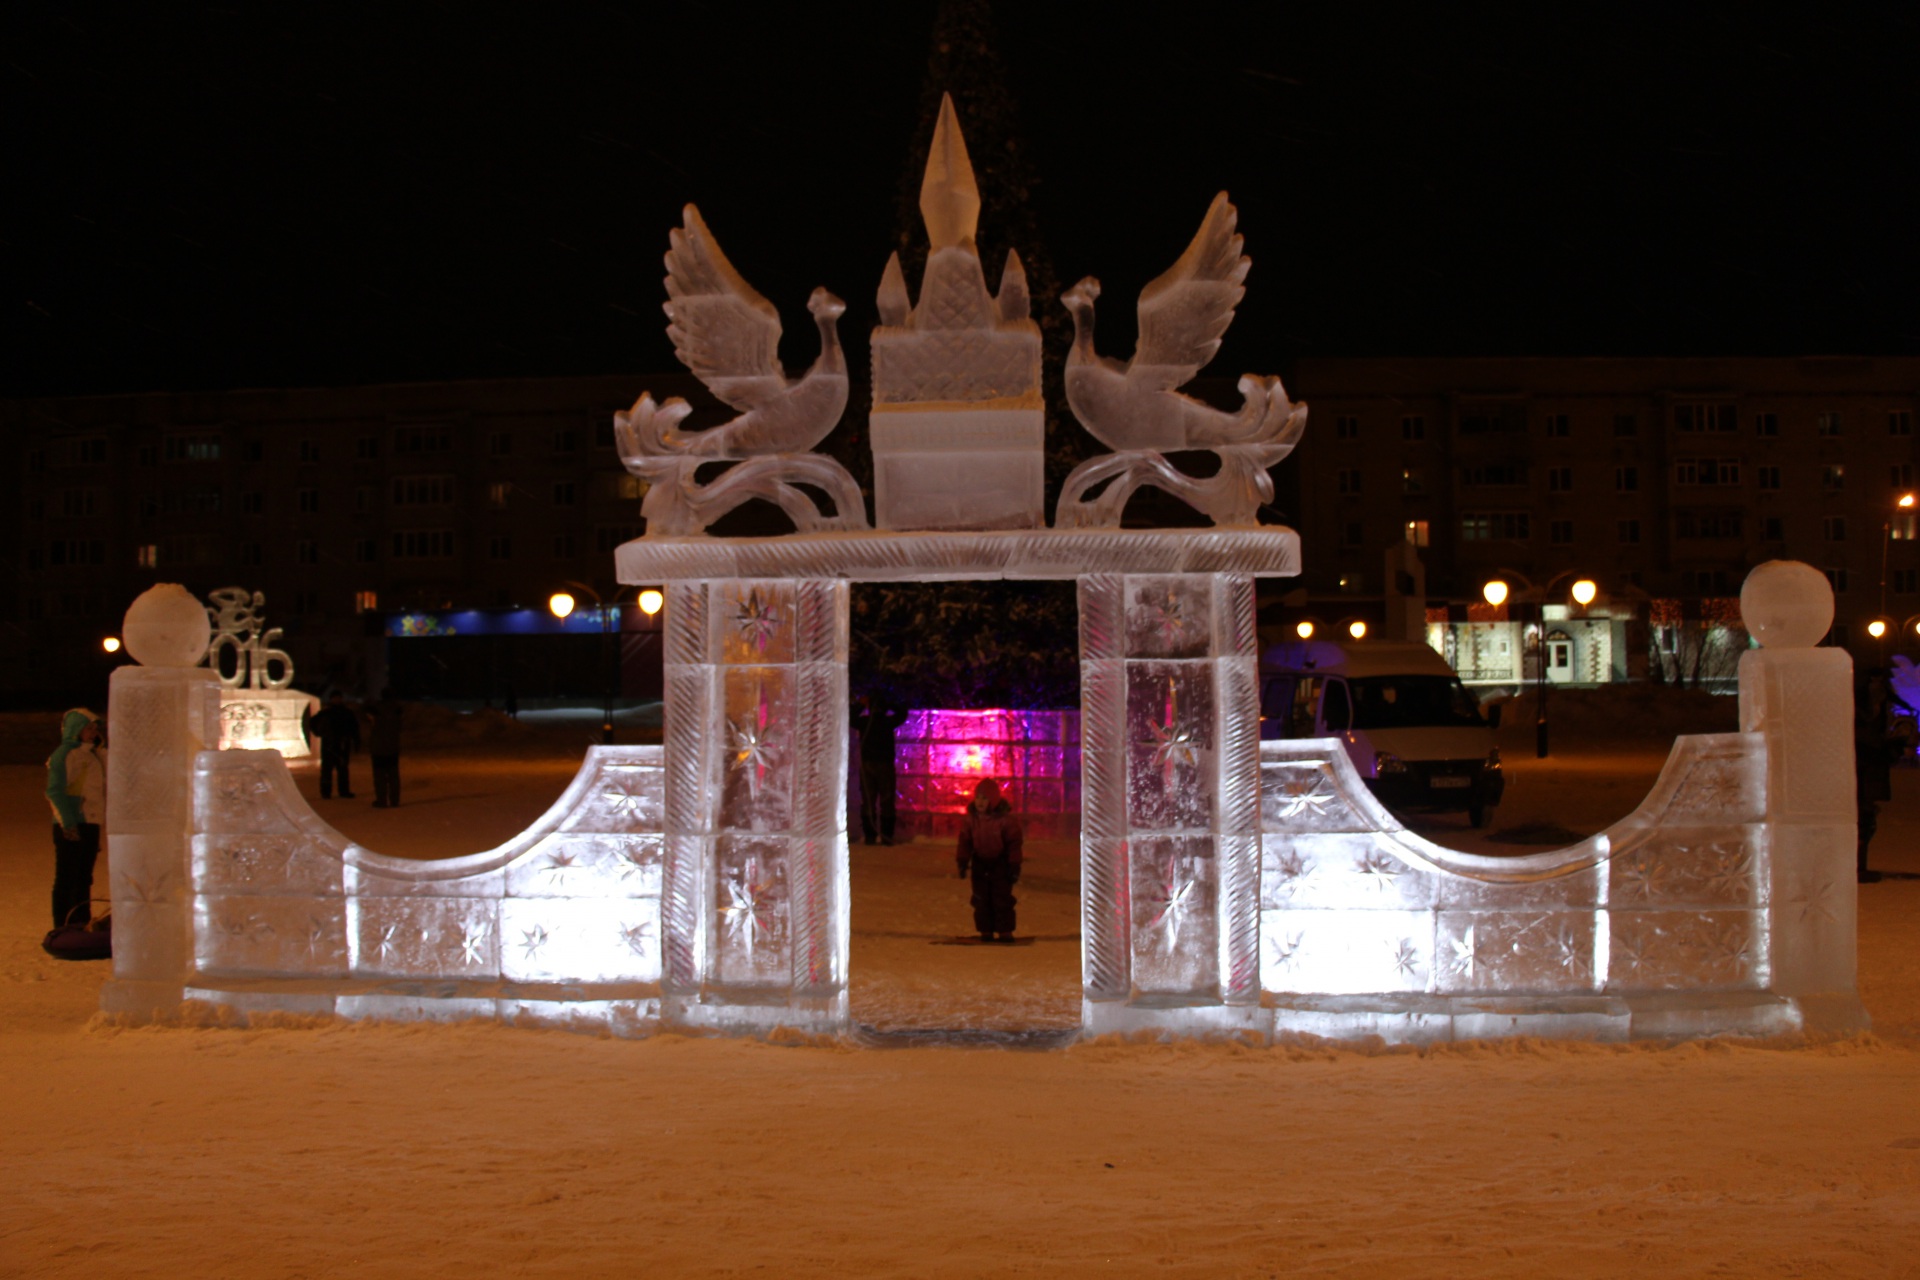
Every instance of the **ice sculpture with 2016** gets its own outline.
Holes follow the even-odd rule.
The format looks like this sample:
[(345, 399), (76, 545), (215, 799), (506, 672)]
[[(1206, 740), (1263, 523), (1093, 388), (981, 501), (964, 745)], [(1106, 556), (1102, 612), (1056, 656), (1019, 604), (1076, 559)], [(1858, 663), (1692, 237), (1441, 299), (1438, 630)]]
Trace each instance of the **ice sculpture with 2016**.
[[(774, 363), (779, 320), (726, 259), (691, 207), (667, 257), (670, 329), (681, 356), (741, 417), (708, 432), (680, 433), (685, 403), (642, 398), (618, 426), (623, 459), (651, 481), (648, 535), (616, 550), (619, 580), (667, 586), (664, 745), (593, 749), (569, 790), (533, 828), (494, 851), (428, 864), (381, 856), (335, 833), (299, 800), (276, 753), (214, 750), (219, 686), (203, 667), (207, 617), (179, 588), (155, 588), (128, 613), (127, 647), (144, 664), (114, 673), (110, 832), (116, 956), (104, 1008), (165, 1018), (187, 997), (229, 1006), (407, 1019), (494, 1016), (642, 1034), (652, 1029), (848, 1031), (847, 587), (851, 581), (1075, 578), (1080, 606), (1083, 1031), (1440, 1039), (1518, 1034), (1612, 1039), (1863, 1027), (1855, 986), (1850, 664), (1844, 652), (1812, 647), (1832, 617), (1823, 575), (1795, 562), (1761, 565), (1741, 594), (1747, 628), (1763, 645), (1741, 660), (1741, 733), (1680, 739), (1647, 801), (1608, 831), (1559, 852), (1499, 860), (1445, 850), (1411, 833), (1370, 798), (1337, 740), (1259, 740), (1253, 581), (1299, 573), (1297, 535), (1254, 521), (1270, 467), (1298, 437), (1307, 416), (1271, 378), (1242, 379), (1243, 408), (1217, 412), (1176, 392), (1218, 347), (1247, 271), (1230, 203), (1218, 198), (1186, 255), (1141, 296), (1141, 342), (1129, 366), (1099, 359), (1091, 346), (1093, 281), (1068, 292), (1079, 332), (1066, 383), (1075, 414), (1117, 452), (1074, 473), (1054, 529), (1044, 527), (1039, 337), (1015, 254), (991, 294), (973, 237), (980, 201), (950, 102), (937, 125), (921, 199), (931, 248), (916, 298), (896, 258), (882, 273), (873, 343), (875, 519), (839, 464), (808, 452), (840, 418), (847, 392), (833, 296), (815, 292), (822, 357), (796, 381)], [(1214, 516), (1212, 529), (1120, 530), (1125, 495), (1140, 483), (1165, 487)], [(797, 528), (782, 538), (709, 538), (705, 526), (750, 497), (778, 503)], [(1202, 482), (1175, 472), (1160, 451), (1197, 448), (1221, 454), (1218, 474)], [(703, 485), (696, 468), (718, 460), (737, 465)]]

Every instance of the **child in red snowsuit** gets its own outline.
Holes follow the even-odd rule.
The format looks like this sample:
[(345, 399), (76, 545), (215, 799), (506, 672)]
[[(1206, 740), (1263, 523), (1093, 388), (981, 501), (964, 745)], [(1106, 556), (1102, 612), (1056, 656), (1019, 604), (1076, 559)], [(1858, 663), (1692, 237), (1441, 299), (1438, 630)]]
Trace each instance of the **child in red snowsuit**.
[(976, 787), (973, 799), (960, 824), (956, 857), (959, 877), (966, 878), (971, 870), (973, 913), (980, 940), (1010, 942), (1014, 934), (1016, 900), (1011, 889), (1020, 877), (1023, 831), (994, 779), (985, 779)]

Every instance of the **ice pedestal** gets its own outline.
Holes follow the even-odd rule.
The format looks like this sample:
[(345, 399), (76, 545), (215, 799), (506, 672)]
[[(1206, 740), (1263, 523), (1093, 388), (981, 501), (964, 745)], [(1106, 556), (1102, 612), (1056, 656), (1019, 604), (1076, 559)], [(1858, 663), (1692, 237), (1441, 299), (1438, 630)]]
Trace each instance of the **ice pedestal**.
[(101, 992), (104, 1011), (146, 1016), (178, 1006), (190, 971), (195, 936), (188, 856), (193, 813), (191, 780), (195, 755), (219, 740), (221, 688), (216, 674), (204, 668), (142, 666), (117, 668), (111, 676), (108, 715), (114, 739), (109, 761), (106, 833), (115, 924), (113, 978)]

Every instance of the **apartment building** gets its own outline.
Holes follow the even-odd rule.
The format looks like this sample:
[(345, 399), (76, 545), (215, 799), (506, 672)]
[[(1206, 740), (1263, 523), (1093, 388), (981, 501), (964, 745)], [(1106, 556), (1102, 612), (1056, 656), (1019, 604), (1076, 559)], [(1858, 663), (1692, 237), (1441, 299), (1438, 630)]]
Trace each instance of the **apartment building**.
[(1314, 359), (1296, 365), (1288, 388), (1312, 405), (1312, 425), (1294, 457), (1300, 476), (1295, 517), (1303, 539), (1306, 587), (1315, 599), (1382, 597), (1382, 548), (1408, 538), (1420, 547), (1430, 605), (1469, 609), (1496, 576), (1558, 608), (1578, 577), (1596, 580), (1606, 600), (1670, 601), (1682, 609), (1735, 596), (1749, 568), (1775, 557), (1802, 559), (1825, 570), (1836, 591), (1835, 641), (1866, 651), (1866, 626), (1881, 616), (1897, 631), (1920, 614), (1920, 552), (1914, 510), (1896, 504), (1917, 486), (1915, 416), (1920, 410), (1920, 359), (1835, 357), (1796, 359)]
[[(1521, 617), (1484, 612), (1482, 584), (1501, 576), (1539, 617), (1584, 624), (1558, 628), (1580, 678), (1640, 678), (1665, 620), (1723, 612), (1750, 567), (1770, 558), (1802, 558), (1829, 573), (1838, 601), (1834, 639), (1865, 655), (1881, 652), (1865, 629), (1878, 616), (1920, 648), (1920, 550), (1914, 511), (1894, 504), (1919, 482), (1913, 421), (1920, 408), (1920, 358), (1797, 359), (1308, 359), (1287, 374), (1288, 389), (1313, 407), (1302, 444), (1278, 469), (1279, 507), (1303, 536), (1304, 582), (1271, 585), (1266, 600), (1309, 598), (1295, 613), (1380, 620), (1389, 605), (1384, 550), (1412, 540), (1424, 570), (1425, 615), (1465, 626)], [(112, 660), (98, 650), (132, 598), (154, 581), (178, 581), (200, 594), (228, 584), (260, 589), (306, 682), (378, 680), (394, 619), (437, 612), (534, 610), (566, 582), (612, 591), (611, 549), (642, 532), (639, 482), (618, 463), (611, 417), (644, 390), (708, 402), (685, 374), (54, 398), (0, 403), (6, 462), (19, 488), (12, 519), (0, 523), (0, 588), (11, 624), (0, 630), (0, 696), (20, 701), (96, 687)], [(1527, 640), (1484, 629), (1449, 634), (1487, 669)], [(1582, 576), (1599, 584), (1600, 603), (1571, 613), (1561, 596)]]

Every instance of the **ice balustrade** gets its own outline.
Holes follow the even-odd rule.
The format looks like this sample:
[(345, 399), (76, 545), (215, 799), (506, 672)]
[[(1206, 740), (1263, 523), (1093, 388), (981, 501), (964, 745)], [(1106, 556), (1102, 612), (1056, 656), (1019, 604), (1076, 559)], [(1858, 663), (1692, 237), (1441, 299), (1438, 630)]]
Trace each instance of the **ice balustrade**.
[[(1032, 503), (1032, 415), (1026, 285), (1010, 259), (997, 297), (986, 296), (972, 234), (979, 198), (947, 103), (922, 197), (934, 254), (914, 305), (896, 263), (884, 275), (876, 347), (875, 464), (886, 480), (878, 530), (841, 465), (807, 451), (838, 421), (847, 392), (832, 295), (813, 295), (823, 354), (800, 380), (778, 370), (778, 314), (742, 280), (691, 206), (667, 256), (670, 328), (679, 355), (740, 417), (704, 433), (679, 432), (687, 404), (644, 397), (616, 423), (622, 459), (648, 480), (647, 535), (615, 551), (622, 584), (665, 584), (665, 744), (596, 754), (543, 822), (497, 851), (444, 863), (407, 863), (352, 846), (303, 806), (278, 756), (205, 752), (218, 721), (215, 677), (190, 669), (207, 648), (206, 613), (179, 588), (154, 588), (128, 612), (127, 648), (144, 666), (114, 673), (110, 833), (117, 928), (106, 1008), (162, 1017), (186, 995), (231, 1005), (404, 1019), (490, 1014), (642, 1032), (656, 1026), (732, 1032), (848, 1030), (847, 659), (849, 582), (1076, 579), (1080, 601), (1083, 1030), (1091, 1033), (1373, 1036), (1409, 1041), (1477, 1035), (1666, 1036), (1864, 1026), (1855, 991), (1850, 660), (1813, 646), (1832, 618), (1826, 579), (1804, 564), (1761, 565), (1742, 590), (1745, 624), (1762, 647), (1741, 659), (1742, 734), (1681, 739), (1648, 803), (1608, 831), (1566, 851), (1511, 859), (1472, 858), (1420, 840), (1371, 799), (1335, 741), (1259, 742), (1254, 580), (1298, 575), (1301, 549), (1293, 530), (1257, 524), (1257, 509), (1307, 417), (1273, 378), (1242, 378), (1243, 409), (1217, 412), (1176, 391), (1217, 349), (1248, 271), (1231, 204), (1217, 199), (1186, 255), (1141, 295), (1141, 346), (1129, 366), (1094, 355), (1091, 279), (1068, 293), (1078, 332), (1066, 384), (1075, 415), (1116, 452), (1076, 470), (1047, 529)], [(1213, 518), (1211, 529), (1118, 529), (1125, 498), (1140, 483), (1166, 488)], [(797, 527), (794, 536), (712, 539), (706, 525), (753, 499), (779, 504)], [(1202, 481), (1173, 471), (1162, 451), (1213, 449), (1220, 469)], [(737, 465), (702, 483), (699, 468), (719, 460)]]

